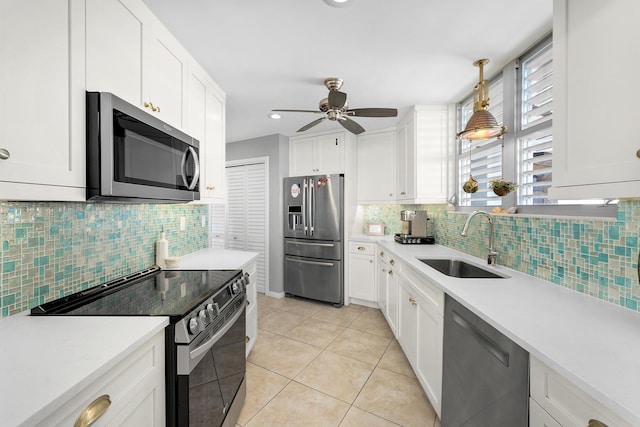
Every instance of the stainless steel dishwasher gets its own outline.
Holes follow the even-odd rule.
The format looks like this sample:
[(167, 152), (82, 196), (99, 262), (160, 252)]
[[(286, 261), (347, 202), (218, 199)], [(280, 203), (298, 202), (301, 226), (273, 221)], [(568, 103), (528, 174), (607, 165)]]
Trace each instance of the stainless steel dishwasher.
[(448, 295), (445, 295), (443, 362), (442, 417), (442, 427), (528, 427), (529, 361), (529, 353), (519, 346)]

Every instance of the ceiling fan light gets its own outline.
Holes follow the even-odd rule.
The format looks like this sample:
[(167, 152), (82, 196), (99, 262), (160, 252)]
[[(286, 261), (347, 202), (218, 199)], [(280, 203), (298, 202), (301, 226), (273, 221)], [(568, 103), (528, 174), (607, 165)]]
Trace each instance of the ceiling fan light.
[(323, 0), (326, 4), (332, 7), (339, 8), (349, 6), (352, 2), (353, 4), (353, 0)]
[(276, 113), (270, 113), (268, 116), (269, 118), (277, 120), (277, 119), (281, 119), (283, 117), (280, 114)]

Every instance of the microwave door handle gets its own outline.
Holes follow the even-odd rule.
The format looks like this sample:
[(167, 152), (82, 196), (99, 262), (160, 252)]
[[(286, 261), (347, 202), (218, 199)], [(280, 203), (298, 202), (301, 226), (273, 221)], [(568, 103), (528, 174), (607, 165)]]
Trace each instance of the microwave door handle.
[[(187, 150), (183, 153), (181, 165), (181, 174), (184, 184), (188, 190), (193, 190), (195, 187), (197, 185), (200, 173), (199, 159), (197, 154), (193, 147), (189, 146)], [(187, 157), (190, 152), (193, 157), (194, 161), (194, 175), (192, 181), (189, 183), (186, 176), (186, 167)]]

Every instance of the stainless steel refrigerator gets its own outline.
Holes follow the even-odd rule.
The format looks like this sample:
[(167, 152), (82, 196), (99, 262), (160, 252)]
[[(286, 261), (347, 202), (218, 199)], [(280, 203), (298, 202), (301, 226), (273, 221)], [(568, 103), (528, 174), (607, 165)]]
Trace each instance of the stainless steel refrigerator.
[(292, 177), (284, 179), (284, 244), (285, 248), (284, 275), (284, 293), (332, 303), (338, 307), (343, 305), (344, 297), (343, 272), (343, 174)]

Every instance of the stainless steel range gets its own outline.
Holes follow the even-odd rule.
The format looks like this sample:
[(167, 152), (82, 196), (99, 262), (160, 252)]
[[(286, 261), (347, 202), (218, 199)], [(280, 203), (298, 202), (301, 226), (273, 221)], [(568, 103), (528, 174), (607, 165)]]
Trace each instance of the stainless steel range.
[(240, 270), (209, 270), (161, 271), (157, 266), (31, 309), (33, 315), (92, 316), (169, 316), (170, 324), (166, 329), (166, 390), (167, 412), (166, 425), (170, 427), (199, 426), (234, 426), (246, 396), (245, 374), (246, 370), (245, 347), (245, 317), (247, 274), (243, 275)]

